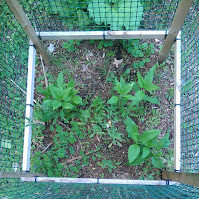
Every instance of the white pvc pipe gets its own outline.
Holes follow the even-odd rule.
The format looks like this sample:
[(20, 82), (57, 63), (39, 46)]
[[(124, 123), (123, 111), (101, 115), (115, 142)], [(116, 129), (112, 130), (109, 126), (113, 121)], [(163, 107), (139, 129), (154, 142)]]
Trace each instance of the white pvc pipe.
[(180, 171), (181, 167), (181, 110), (180, 106), (181, 98), (180, 100), (181, 94), (181, 32), (178, 33), (177, 39), (175, 43), (175, 48), (174, 63), (175, 71), (174, 90), (174, 105), (175, 103), (174, 112), (174, 168), (176, 171)]
[[(74, 31), (69, 32), (37, 32), (41, 39), (46, 40), (80, 39), (153, 39), (155, 38), (160, 39), (164, 39), (166, 32), (164, 31), (86, 31), (82, 32)], [(174, 113), (174, 146), (175, 162), (174, 164), (175, 170), (180, 170), (181, 147), (180, 126), (180, 97), (181, 75), (181, 31), (176, 39), (178, 39), (175, 43), (175, 93), (174, 100), (175, 104)], [(35, 62), (35, 49), (31, 43), (29, 50), (28, 73), (27, 93), (26, 104), (26, 117), (32, 119), (32, 107), (33, 103), (34, 87)], [(29, 171), (30, 167), (30, 161), (31, 139), (31, 125), (25, 127), (24, 136), (23, 162), (22, 169), (24, 171)], [(83, 180), (91, 183), (95, 183), (96, 178), (95, 179)], [(131, 180), (130, 179), (129, 183), (139, 183), (139, 181)], [(105, 180), (107, 184), (108, 180), (106, 179), (100, 179), (101, 183), (105, 182)], [(113, 180), (118, 183), (120, 182), (124, 182), (124, 180)], [(28, 120), (26, 118), (25, 123), (26, 125), (28, 124)], [(79, 182), (82, 182), (82, 179), (77, 178)], [(129, 184), (127, 180), (125, 180), (125, 184)], [(70, 180), (74, 181), (74, 177)], [(38, 178), (37, 180), (43, 180)], [(149, 184), (149, 182), (143, 181)], [(159, 181), (155, 183), (159, 183)]]
[(29, 49), (28, 64), (28, 68), (27, 85), (26, 104), (25, 124), (24, 137), (23, 156), (22, 171), (29, 171), (30, 169), (30, 160), (31, 142), (31, 138), (32, 128), (30, 124), (28, 123), (32, 122), (33, 105), (34, 87), (35, 68), (35, 61), (36, 51), (34, 47), (32, 42), (30, 41)]
[(165, 39), (165, 34), (166, 36), (167, 32), (163, 30), (161, 31), (77, 31), (63, 32), (65, 31), (59, 32), (37, 32), (37, 35), (43, 40), (71, 40), (75, 39), (88, 40), (114, 39)]
[[(105, 179), (87, 178), (71, 178), (47, 177), (23, 177), (22, 176), (21, 181), (30, 182), (46, 182), (65, 183), (76, 183), (95, 184), (118, 184), (135, 185), (166, 185), (166, 181), (162, 180), (135, 180), (117, 179)], [(169, 184), (172, 185), (178, 183), (176, 182), (170, 181)]]

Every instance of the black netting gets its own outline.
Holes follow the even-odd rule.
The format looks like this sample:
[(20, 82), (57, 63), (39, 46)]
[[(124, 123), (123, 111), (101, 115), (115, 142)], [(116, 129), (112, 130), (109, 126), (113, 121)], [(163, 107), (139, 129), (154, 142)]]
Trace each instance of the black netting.
[(1, 38), (0, 47), (0, 171), (17, 171), (21, 169), (21, 165), (23, 149), (23, 139), (25, 106), (26, 90), (26, 77), (28, 58), (27, 56), (28, 52), (28, 38), (19, 24), (10, 11), (6, 3), (1, 1), (0, 4), (0, 14), (1, 18), (0, 23), (0, 40)]
[(199, 92), (199, 68), (198, 70), (199, 62), (199, 34), (198, 36), (199, 31), (198, 26), (199, 28), (199, 20), (198, 16), (199, 8), (198, 4), (195, 3), (193, 7), (192, 7), (184, 25), (182, 31), (182, 73), (181, 108), (181, 149), (181, 163), (183, 172), (199, 172), (199, 121), (199, 102), (198, 98)]
[(12, 199), (21, 198), (71, 198), (104, 198), (102, 199), (109, 198), (142, 198), (150, 198), (148, 199), (160, 198), (164, 199), (169, 198), (178, 198), (182, 199), (187, 198), (198, 198), (199, 194), (199, 189), (195, 187), (187, 185), (180, 184), (176, 185), (161, 186), (145, 185), (124, 185), (92, 184), (75, 184), (53, 183), (22, 182), (15, 179), (0, 179), (0, 196), (6, 198)]

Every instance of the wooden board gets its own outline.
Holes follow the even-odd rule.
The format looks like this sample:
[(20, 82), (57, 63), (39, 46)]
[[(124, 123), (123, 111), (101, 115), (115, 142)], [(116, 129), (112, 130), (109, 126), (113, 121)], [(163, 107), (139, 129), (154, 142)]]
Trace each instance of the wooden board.
[(16, 18), (22, 27), (33, 43), (38, 51), (42, 56), (44, 60), (46, 63), (50, 63), (51, 58), (47, 51), (44, 47), (37, 35), (34, 29), (22, 8), (21, 7), (17, 0), (5, 0), (7, 3), (10, 9), (13, 13)]
[(170, 180), (185, 184), (194, 186), (199, 187), (199, 173), (186, 173), (176, 172), (162, 171), (162, 179), (166, 180)]
[(159, 54), (158, 61), (159, 63), (163, 63), (166, 59), (168, 56), (170, 50), (180, 30), (181, 29), (185, 19), (193, 2), (193, 0), (181, 0), (177, 9), (171, 26), (169, 30), (169, 32), (164, 43), (162, 48)]

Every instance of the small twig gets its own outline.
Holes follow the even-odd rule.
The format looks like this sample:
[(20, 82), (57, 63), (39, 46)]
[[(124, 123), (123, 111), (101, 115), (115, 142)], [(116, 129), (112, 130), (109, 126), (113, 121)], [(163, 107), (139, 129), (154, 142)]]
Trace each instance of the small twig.
[(53, 144), (51, 143), (48, 145), (47, 146), (41, 153), (43, 153)]
[(69, 130), (71, 130), (69, 127), (62, 122), (58, 120), (57, 121), (58, 123), (63, 126)]
[(45, 74), (45, 66), (44, 65), (42, 56), (40, 55), (41, 62), (44, 76), (45, 80), (46, 87), (48, 87), (48, 82), (47, 78)]
[(33, 124), (40, 124), (44, 126), (45, 126), (45, 122), (39, 121), (41, 120), (34, 120), (33, 118)]
[[(11, 79), (9, 80), (18, 88), (26, 95), (26, 93), (16, 82)], [(39, 104), (38, 103), (34, 98), (33, 101), (35, 104)]]
[(16, 83), (11, 79), (9, 80), (18, 88), (25, 94), (27, 93)]

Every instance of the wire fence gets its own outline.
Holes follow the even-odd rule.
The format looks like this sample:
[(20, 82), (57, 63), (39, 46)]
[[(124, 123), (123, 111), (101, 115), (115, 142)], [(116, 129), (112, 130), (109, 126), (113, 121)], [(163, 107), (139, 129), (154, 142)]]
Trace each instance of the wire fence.
[(179, 0), (169, 1), (171, 0), (123, 0), (119, 1), (111, 0), (67, 0), (69, 1), (62, 0), (51, 0), (29, 1), (20, 0), (21, 4), (31, 20), (33, 25), (37, 31), (78, 31), (85, 30), (89, 31), (104, 30), (138, 30), (136, 29), (145, 30), (163, 30), (167, 29), (170, 25), (172, 21), (174, 14), (178, 4)]
[[(37, 1), (29, 0), (19, 0), (20, 3), (26, 12), (30, 20), (36, 31), (81, 31), (88, 30), (92, 31), (101, 30), (164, 30), (169, 28), (171, 23), (179, 1), (161, 0), (130, 0), (126, 1), (102, 0), (71, 0), (67, 1), (61, 0), (43, 0)], [(4, 1), (0, 1), (0, 40), (1, 38), (0, 47), (0, 123), (0, 172), (13, 172), (20, 171), (21, 167), (23, 148), (23, 138), (25, 110), (26, 84), (28, 56), (28, 38)], [(199, 38), (198, 34), (199, 20), (198, 16), (199, 10), (198, 1), (195, 1), (194, 5), (191, 9), (182, 30), (182, 82), (181, 105), (182, 136), (181, 137), (181, 166), (183, 172), (199, 172), (199, 128), (198, 130), (199, 120), (198, 114), (199, 108), (198, 96), (199, 94), (199, 75), (198, 71), (199, 59)], [(0, 198), (11, 198), (86, 198), (158, 198), (197, 198), (199, 193), (198, 189), (187, 185), (165, 186), (137, 186), (101, 185), (38, 183), (23, 183), (15, 179), (0, 179)]]
[(1, 16), (0, 25), (0, 68), (0, 171), (13, 172), (21, 170), (21, 165), (23, 149), (23, 142), (24, 120), (25, 108), (26, 86), (27, 60), (28, 46), (28, 38), (21, 27), (16, 20), (13, 15), (10, 11), (6, 3), (1, 1), (0, 4), (0, 18)]
[(132, 198), (146, 198), (151, 199), (156, 198), (160, 198), (164, 199), (169, 198), (178, 198), (182, 199), (187, 198), (198, 198), (199, 192), (199, 188), (194, 187), (187, 185), (180, 184), (176, 185), (163, 186), (147, 185), (146, 186), (142, 185), (119, 185), (97, 184), (75, 184), (55, 183), (51, 182), (45, 183), (25, 182), (21, 182), (17, 179), (0, 179), (0, 197), (3, 198), (15, 199), (20, 198), (40, 198), (38, 199), (47, 198), (71, 198), (69, 199), (76, 198), (116, 198), (114, 199), (121, 198), (127, 198), (125, 199)]
[(181, 162), (181, 168), (183, 172), (199, 172), (199, 150), (198, 152), (199, 146), (199, 117), (198, 113), (199, 109), (199, 103), (198, 99), (199, 91), (199, 68), (198, 70), (199, 62), (199, 34), (198, 36), (199, 30), (199, 14), (198, 16), (199, 11), (199, 7), (196, 1), (193, 7), (192, 7), (188, 16), (182, 30), (182, 79), (181, 102)]

